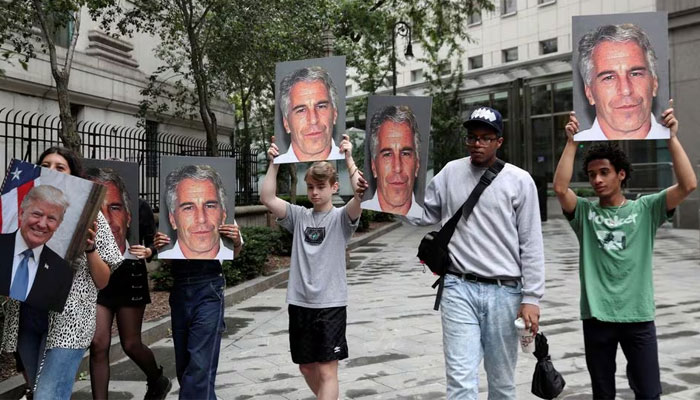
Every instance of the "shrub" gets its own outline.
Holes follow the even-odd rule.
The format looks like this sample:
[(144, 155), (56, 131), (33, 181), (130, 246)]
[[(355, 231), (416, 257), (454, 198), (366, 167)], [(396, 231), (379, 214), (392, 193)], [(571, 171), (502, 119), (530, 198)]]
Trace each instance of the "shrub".
[(153, 283), (153, 290), (158, 291), (169, 291), (172, 287), (174, 282), (170, 270), (171, 268), (169, 263), (165, 262), (166, 263), (161, 262), (158, 270), (151, 272), (150, 278)]
[(369, 210), (363, 210), (358, 227), (357, 231), (364, 232), (368, 230), (371, 222), (389, 222), (394, 221), (395, 217), (393, 214), (386, 213)]

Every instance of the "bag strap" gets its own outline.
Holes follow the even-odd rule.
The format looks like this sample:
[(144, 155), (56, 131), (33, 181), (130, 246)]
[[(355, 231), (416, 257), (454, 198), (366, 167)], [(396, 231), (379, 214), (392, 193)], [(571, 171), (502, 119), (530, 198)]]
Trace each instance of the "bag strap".
[[(450, 219), (439, 231), (437, 237), (437, 242), (446, 249), (454, 233), (457, 224), (463, 215), (466, 222), (472, 212), (481, 195), (503, 169), (505, 165), (505, 162), (497, 158), (495, 162), (483, 173), (479, 181), (465, 202)], [(438, 287), (434, 307), (435, 311), (439, 310), (444, 284), (445, 275), (443, 273), (432, 286), (433, 288)]]
[(492, 182), (505, 166), (505, 162), (497, 158), (496, 160), (482, 175), (478, 183), (472, 191), (470, 195), (465, 202), (450, 219), (440, 230), (438, 233), (438, 240), (445, 248), (448, 245), (455, 230), (461, 216), (464, 215), (465, 222), (471, 214), (482, 193)]

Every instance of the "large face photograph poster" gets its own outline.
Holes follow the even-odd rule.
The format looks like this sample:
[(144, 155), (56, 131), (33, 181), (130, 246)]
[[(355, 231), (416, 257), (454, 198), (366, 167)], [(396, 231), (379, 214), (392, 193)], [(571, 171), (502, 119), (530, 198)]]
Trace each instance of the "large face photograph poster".
[(281, 154), (274, 159), (275, 164), (344, 159), (344, 155), (338, 149), (345, 127), (345, 93), (346, 65), (344, 56), (283, 62), (276, 65), (275, 141)]
[(220, 224), (234, 224), (234, 214), (236, 187), (235, 158), (162, 156), (161, 160), (160, 203), (159, 226), (161, 231), (170, 237), (171, 243), (158, 253), (159, 259), (186, 259), (233, 260), (234, 250), (233, 242), (219, 233)]
[(396, 96), (370, 96), (368, 101), (367, 122), (365, 141), (365, 158), (364, 175), (369, 184), (369, 188), (363, 196), (361, 207), (365, 209), (415, 217), (421, 217), (423, 213), (423, 205), (426, 180), (432, 97)]
[(62, 311), (72, 284), (73, 274), (73, 262), (84, 252), (88, 232), (86, 227), (91, 226), (96, 217), (105, 194), (105, 188), (87, 180), (19, 160), (12, 160), (9, 166), (1, 188), (2, 228), (0, 235), (0, 294), (45, 310)]
[(574, 141), (592, 141), (646, 139), (668, 139), (670, 135), (669, 129), (660, 124), (659, 118), (669, 104), (668, 21), (666, 12), (648, 12), (621, 14), (575, 16), (572, 22), (573, 55), (572, 59), (574, 90), (574, 107), (581, 131), (574, 135)]
[(82, 159), (85, 170), (85, 178), (102, 185), (106, 188), (106, 194), (100, 210), (107, 220), (113, 235), (123, 255), (130, 259), (135, 258), (127, 250), (131, 245), (144, 243), (139, 243), (139, 168), (137, 163), (109, 160)]

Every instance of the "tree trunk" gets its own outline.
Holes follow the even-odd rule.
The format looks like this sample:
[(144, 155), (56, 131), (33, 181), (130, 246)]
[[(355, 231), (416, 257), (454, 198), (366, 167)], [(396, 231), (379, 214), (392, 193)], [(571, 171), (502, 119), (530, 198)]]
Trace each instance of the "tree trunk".
[(249, 107), (246, 100), (247, 96), (241, 96), (241, 109), (243, 120), (243, 131), (240, 149), (243, 161), (242, 165), (243, 171), (243, 186), (242, 191), (247, 194), (250, 194), (251, 190), (250, 156), (251, 144), (249, 126)]
[(64, 146), (73, 150), (81, 154), (81, 140), (77, 132), (76, 122), (71, 112), (70, 93), (68, 89), (68, 83), (59, 72), (54, 74), (55, 79), (59, 109), (59, 115), (61, 122), (61, 129), (59, 132), (59, 136)]
[(199, 105), (199, 113), (203, 123), (206, 134), (207, 144), (207, 156), (219, 157), (218, 144), (218, 126), (215, 115), (211, 109), (207, 79), (203, 61), (204, 56), (202, 50), (199, 45), (196, 29), (196, 23), (192, 18), (193, 9), (191, 4), (187, 5), (183, 3), (180, 7), (185, 17), (187, 35), (190, 45), (190, 62), (197, 93)]

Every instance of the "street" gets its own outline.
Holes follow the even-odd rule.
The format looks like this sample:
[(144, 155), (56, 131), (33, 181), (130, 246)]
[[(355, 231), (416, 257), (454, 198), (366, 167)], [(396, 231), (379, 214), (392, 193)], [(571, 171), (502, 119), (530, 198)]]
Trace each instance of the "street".
[[(441, 399), (445, 397), (445, 384), (440, 315), (432, 309), (435, 291), (430, 287), (435, 278), (419, 264), (415, 256), (418, 242), (429, 229), (403, 226), (351, 252), (352, 269), (348, 271), (349, 295), (347, 338), (351, 357), (341, 362), (339, 370), (341, 399)], [(286, 283), (261, 293), (226, 310), (227, 330), (223, 339), (217, 379), (217, 395), (223, 399), (314, 399), (296, 365), (292, 364), (289, 352), (285, 298)], [(697, 278), (700, 268), (700, 252), (698, 246), (698, 231), (663, 228), (658, 231), (654, 257), (658, 339), (664, 399), (700, 399), (700, 293)], [(545, 297), (541, 304), (541, 331), (547, 335), (554, 367), (562, 373), (567, 383), (562, 399), (590, 399), (589, 377), (586, 369), (579, 313), (578, 246), (575, 236), (564, 219), (551, 219), (543, 224), (546, 257), (547, 280)], [(113, 361), (109, 397), (113, 399), (143, 398), (146, 388), (144, 375), (129, 359)], [(519, 399), (535, 398), (529, 391), (535, 363), (534, 356), (520, 353), (516, 376)], [(168, 376), (173, 377), (173, 388), (167, 399), (178, 398), (171, 338), (165, 338), (151, 346)], [(628, 399), (634, 397), (626, 383), (624, 355), (618, 351), (618, 397)], [(89, 378), (75, 384), (75, 399), (90, 399)], [(482, 395), (486, 399), (486, 378), (482, 369), (480, 380)]]

